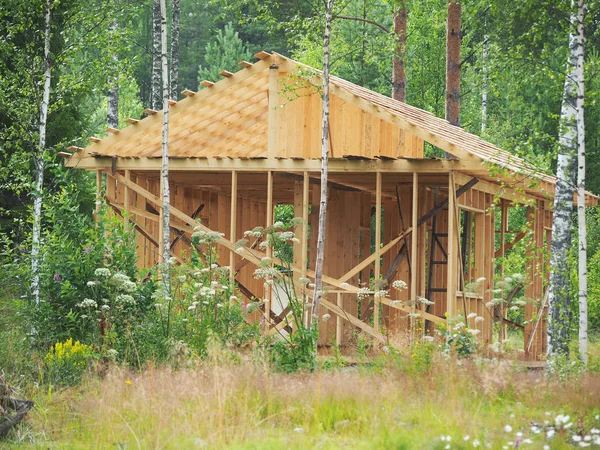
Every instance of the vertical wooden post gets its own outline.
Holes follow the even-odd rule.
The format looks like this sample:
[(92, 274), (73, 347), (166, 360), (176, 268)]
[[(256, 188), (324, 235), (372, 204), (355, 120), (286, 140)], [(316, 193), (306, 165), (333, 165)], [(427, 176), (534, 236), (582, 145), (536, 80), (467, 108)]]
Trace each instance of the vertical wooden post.
[[(128, 214), (130, 207), (130, 190), (127, 186), (123, 186), (124, 209)], [(131, 179), (131, 171), (129, 170), (125, 170), (124, 176), (129, 182)]]
[(456, 225), (456, 210), (454, 196), (454, 186), (452, 172), (449, 173), (448, 205), (448, 247), (447, 252), (448, 256), (447, 271), (447, 312), (450, 319), (456, 315), (456, 272), (457, 262), (456, 260), (458, 256), (457, 250), (456, 233), (455, 229)]
[[(412, 222), (411, 245), (411, 263), (410, 298), (413, 303), (412, 309), (414, 314), (416, 308), (417, 292), (417, 283), (420, 267), (418, 259), (418, 240), (419, 236), (418, 229), (419, 194), (419, 180), (418, 173), (414, 171), (413, 176), (412, 208)], [(413, 322), (411, 319), (411, 325)]]
[(95, 215), (95, 220), (97, 224), (99, 220), (99, 213), (101, 208), (102, 196), (102, 182), (103, 174), (102, 170), (96, 170), (96, 192)]
[[(158, 230), (159, 228), (158, 237), (159, 246), (158, 263), (161, 264), (165, 264), (164, 257), (163, 259), (164, 251), (164, 241), (163, 237), (164, 233), (164, 223), (163, 225), (164, 217), (164, 209), (161, 204), (159, 208), (159, 219)], [(163, 187), (163, 178), (161, 175), (159, 185), (160, 189), (159, 191), (160, 193), (164, 192)]]
[[(235, 243), (237, 239), (236, 233), (237, 221), (237, 198), (238, 182), (237, 173), (234, 169), (231, 174), (231, 193), (230, 226), (230, 241)], [(234, 284), (235, 280), (235, 252), (230, 250), (230, 260), (229, 264), (230, 268), (230, 283)]]
[[(504, 279), (505, 271), (504, 259), (505, 255), (505, 235), (508, 228), (508, 208), (505, 200), (502, 198), (501, 205), (501, 220), (500, 245), (502, 262), (500, 266), (500, 271), (502, 279)], [(499, 341), (504, 341), (506, 337), (507, 333), (506, 324), (504, 323), (504, 319), (506, 315), (504, 304), (502, 301), (499, 306), (500, 321), (499, 332)], [(504, 298), (504, 289), (502, 289), (502, 298)]]
[(269, 158), (274, 158), (278, 153), (277, 142), (278, 138), (277, 134), (278, 126), (277, 120), (279, 105), (279, 69), (277, 65), (272, 65), (269, 70), (268, 105), (268, 148), (267, 150)]
[(303, 188), (302, 211), (302, 217), (303, 221), (302, 230), (302, 235), (300, 239), (302, 246), (301, 264), (302, 270), (301, 274), (303, 278), (306, 278), (307, 273), (308, 259), (308, 229), (309, 213), (308, 209), (309, 205), (309, 175), (306, 170), (303, 175)]
[[(336, 316), (336, 343), (338, 347), (342, 344), (343, 332), (343, 320), (341, 316), (337, 315)], [(336, 303), (339, 308), (343, 309), (342, 294), (338, 292), (337, 295), (337, 301)]]
[[(380, 289), (379, 283), (380, 279), (381, 263), (381, 211), (382, 177), (381, 172), (376, 172), (376, 203), (375, 236), (375, 252), (376, 256), (375, 261), (374, 275), (375, 279), (375, 287), (376, 291)], [(379, 298), (374, 298), (374, 329), (379, 330), (380, 315), (379, 312)]]
[[(266, 227), (269, 227), (273, 225), (273, 175), (272, 171), (267, 171), (267, 195), (266, 218)], [(272, 303), (272, 290), (268, 286), (265, 290), (264, 317), (265, 329), (268, 330), (268, 326), (270, 319), (270, 315)], [(267, 257), (272, 257), (272, 248), (267, 245), (266, 253)]]

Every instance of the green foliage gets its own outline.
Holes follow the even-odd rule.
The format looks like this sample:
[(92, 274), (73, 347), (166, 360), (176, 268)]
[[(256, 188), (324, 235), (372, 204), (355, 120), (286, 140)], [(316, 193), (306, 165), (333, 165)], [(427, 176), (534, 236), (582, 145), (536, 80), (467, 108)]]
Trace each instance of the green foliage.
[(244, 60), (248, 60), (251, 56), (246, 45), (240, 38), (232, 23), (228, 23), (223, 30), (217, 30), (215, 41), (208, 43), (206, 47), (205, 66), (200, 66), (198, 72), (198, 83), (204, 80), (215, 81), (219, 81), (219, 73), (223, 70), (235, 72), (238, 68), (237, 62)]
[(461, 358), (469, 357), (477, 351), (478, 344), (475, 335), (480, 331), (466, 326), (461, 315), (458, 315), (455, 319), (449, 320), (448, 324), (441, 324), (438, 328), (438, 333), (444, 342), (440, 347), (442, 351), (451, 355), (455, 355)]

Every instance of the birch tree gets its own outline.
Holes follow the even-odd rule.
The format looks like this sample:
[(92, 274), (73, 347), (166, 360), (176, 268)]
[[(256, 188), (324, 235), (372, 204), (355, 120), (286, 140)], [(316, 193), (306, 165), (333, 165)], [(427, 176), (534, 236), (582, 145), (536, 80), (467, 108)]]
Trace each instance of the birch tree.
[(160, 110), (161, 86), (161, 11), (160, 0), (152, 0), (153, 10), (152, 39), (152, 64), (151, 85), (150, 106), (152, 110)]
[(327, 209), (328, 197), (328, 167), (329, 145), (329, 123), (330, 101), (329, 85), (330, 75), (330, 46), (331, 26), (333, 15), (334, 0), (327, 0), (326, 4), (325, 19), (325, 26), (323, 42), (323, 71), (322, 114), (322, 150), (321, 173), (321, 184), (320, 203), (318, 227), (315, 272), (315, 278), (314, 299), (312, 307), (312, 316), (313, 326), (318, 327), (318, 322), (320, 301), (323, 294), (322, 290), (323, 284), (322, 278), (323, 274)]
[(180, 0), (173, 0), (172, 7), (172, 22), (171, 45), (171, 99), (177, 100), (179, 95), (179, 54), (180, 32), (180, 12), (181, 8), (180, 4)]
[[(109, 76), (108, 85), (109, 83), (107, 113), (107, 119), (108, 127), (118, 129), (119, 124), (118, 107), (119, 88), (118, 79), (118, 56), (116, 51), (113, 51), (112, 62), (114, 63), (113, 72), (114, 73)], [(109, 32), (112, 38), (114, 44), (115, 35), (119, 23), (115, 20), (111, 26)]]
[(558, 355), (569, 356), (568, 346), (570, 334), (570, 304), (568, 255), (571, 245), (571, 225), (573, 213), (573, 205), (575, 178), (575, 157), (577, 150), (577, 49), (576, 23), (578, 17), (572, 13), (571, 18), (572, 27), (569, 37), (569, 54), (563, 91), (563, 97), (560, 116), (561, 120), (559, 139), (560, 152), (557, 165), (557, 182), (555, 191), (551, 246), (551, 269), (548, 302), (549, 302), (548, 325), (548, 355), (552, 357)]
[(451, 125), (459, 126), (460, 98), (460, 64), (461, 30), (461, 6), (458, 0), (448, 0), (448, 6), (446, 59), (447, 72), (446, 81), (446, 119)]
[(407, 13), (406, 0), (399, 0), (394, 16), (394, 36), (396, 44), (395, 52), (393, 57), (392, 80), (392, 98), (402, 102), (406, 102), (406, 76), (405, 69), (406, 57), (407, 23)]
[(579, 280), (579, 351), (582, 362), (586, 367), (588, 362), (588, 337), (587, 284), (587, 237), (585, 203), (585, 178), (586, 164), (585, 141), (584, 106), (584, 62), (585, 40), (584, 28), (585, 6), (584, 0), (578, 0), (577, 15), (577, 62), (576, 66), (577, 86), (577, 140), (578, 144), (577, 173), (577, 199), (579, 250), (578, 254)]
[(163, 220), (162, 224), (163, 232), (163, 252), (162, 256), (164, 265), (163, 280), (165, 284), (165, 291), (168, 295), (170, 289), (169, 278), (170, 238), (170, 203), (169, 170), (168, 135), (169, 131), (169, 105), (170, 89), (168, 71), (167, 46), (166, 0), (160, 0), (160, 41), (162, 72), (163, 102), (163, 118), (162, 141), (162, 158), (161, 179), (163, 203)]
[(35, 157), (35, 182), (33, 216), (32, 247), (32, 261), (31, 265), (32, 275), (32, 291), (34, 298), (36, 308), (39, 307), (40, 299), (40, 285), (39, 260), (41, 233), (41, 221), (43, 198), (45, 159), (46, 132), (51, 82), (51, 77), (52, 67), (50, 57), (51, 23), (51, 14), (52, 0), (47, 0), (45, 17), (44, 44), (44, 55), (43, 59), (44, 69), (44, 81), (42, 99), (39, 111), (39, 139), (37, 153)]

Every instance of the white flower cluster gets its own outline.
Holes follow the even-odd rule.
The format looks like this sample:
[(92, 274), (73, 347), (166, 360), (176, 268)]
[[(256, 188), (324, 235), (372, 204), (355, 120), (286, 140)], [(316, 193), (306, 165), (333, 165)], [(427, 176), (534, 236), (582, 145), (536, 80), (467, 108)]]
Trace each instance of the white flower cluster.
[(389, 295), (389, 291), (385, 290), (380, 290), (374, 293), (374, 298), (378, 299), (379, 298), (387, 298)]
[(107, 268), (97, 268), (94, 273), (95, 276), (98, 277), (109, 278), (111, 275), (111, 273), (109, 269)]
[(371, 295), (371, 290), (368, 288), (360, 288), (357, 293), (357, 296), (359, 300), (365, 299)]
[(193, 238), (197, 238), (199, 242), (206, 243), (210, 243), (208, 244), (214, 243), (218, 241), (225, 236), (224, 233), (213, 231), (208, 232), (203, 230), (197, 230), (192, 235)]
[(83, 308), (97, 308), (97, 302), (92, 299), (86, 298), (81, 302), (76, 305), (77, 306)]
[(118, 304), (125, 306), (135, 306), (136, 302), (134, 298), (130, 295), (126, 294), (121, 294), (116, 297), (115, 302)]
[(203, 285), (198, 293), (198, 295), (201, 297), (212, 297), (216, 295), (216, 290), (209, 287), (204, 286)]
[(262, 236), (263, 232), (263, 228), (261, 227), (257, 227), (252, 230), (246, 231), (245, 230), (244, 235), (245, 237), (249, 237), (258, 238)]
[(427, 299), (423, 297), (418, 297), (418, 301), (423, 304), (426, 305), (434, 305), (434, 302)]
[(254, 278), (257, 279), (271, 279), (275, 278), (280, 275), (279, 274), (278, 270), (276, 268), (272, 267), (260, 267), (255, 270), (254, 274)]
[(136, 283), (132, 282), (128, 276), (122, 273), (116, 273), (111, 278), (110, 282), (119, 288), (123, 291), (128, 293), (132, 293), (136, 291), (137, 287)]
[(397, 290), (406, 290), (408, 287), (407, 283), (405, 281), (401, 280), (396, 280), (392, 282), (392, 287)]

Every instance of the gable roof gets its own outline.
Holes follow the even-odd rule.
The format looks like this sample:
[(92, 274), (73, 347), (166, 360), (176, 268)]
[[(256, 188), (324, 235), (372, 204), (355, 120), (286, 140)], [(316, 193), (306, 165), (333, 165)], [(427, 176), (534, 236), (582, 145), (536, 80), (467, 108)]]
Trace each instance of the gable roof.
[[(268, 158), (319, 159), (320, 155), (321, 98), (318, 89), (321, 72), (276, 53), (261, 52), (256, 55), (259, 61), (253, 64), (241, 62), (243, 69), (235, 73), (222, 71), (223, 79), (216, 83), (202, 82), (207, 87), (196, 93), (184, 91), (188, 97), (170, 107), (169, 152), (171, 158)], [(540, 171), (525, 161), (428, 112), (390, 98), (337, 77), (331, 76), (331, 156), (339, 158), (382, 159), (423, 158), (423, 142), (428, 142), (462, 160), (477, 161), (483, 166), (477, 174), (493, 180), (486, 165), (507, 169), (513, 179), (541, 181), (544, 191), (553, 191), (557, 178)], [(103, 139), (92, 138), (92, 144), (81, 151), (81, 157), (161, 158), (162, 112), (148, 111), (151, 115), (122, 130), (111, 130), (112, 134)], [(269, 115), (277, 114), (277, 153), (268, 154)], [(276, 107), (270, 95), (273, 91), (271, 68), (278, 68)]]

